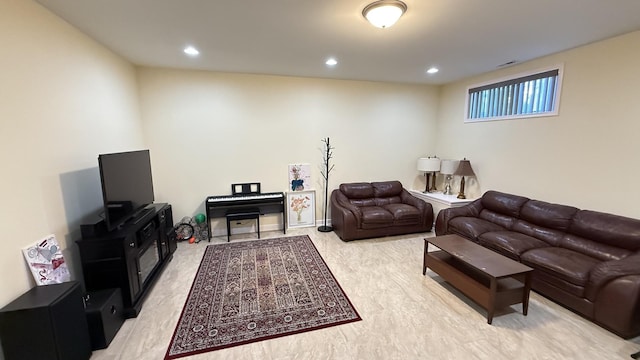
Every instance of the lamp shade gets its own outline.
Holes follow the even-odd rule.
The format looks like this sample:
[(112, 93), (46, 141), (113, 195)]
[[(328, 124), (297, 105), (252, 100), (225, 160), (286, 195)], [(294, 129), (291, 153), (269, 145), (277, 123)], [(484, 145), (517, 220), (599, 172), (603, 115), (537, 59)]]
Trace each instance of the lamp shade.
[(397, 22), (399, 18), (403, 15), (407, 8), (405, 4), (401, 1), (395, 0), (379, 0), (381, 1), (376, 1), (366, 6), (363, 10), (363, 16), (373, 25), (379, 28), (386, 28), (391, 26)]
[(446, 160), (446, 159), (441, 161), (440, 173), (446, 175), (450, 175), (454, 174), (459, 164), (459, 160)]
[(465, 159), (461, 160), (460, 161), (458, 167), (454, 173), (454, 175), (463, 176), (475, 176), (475, 174), (470, 164), (470, 161)]
[(419, 158), (417, 164), (417, 169), (418, 171), (427, 172), (435, 172), (440, 170), (440, 159), (436, 157), (432, 157), (428, 158)]

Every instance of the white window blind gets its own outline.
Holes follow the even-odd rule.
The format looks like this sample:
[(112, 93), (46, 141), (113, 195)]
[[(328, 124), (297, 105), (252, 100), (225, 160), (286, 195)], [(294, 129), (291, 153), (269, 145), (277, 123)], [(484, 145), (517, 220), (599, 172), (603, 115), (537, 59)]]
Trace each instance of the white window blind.
[(548, 115), (557, 114), (557, 101), (560, 90), (560, 67), (480, 86), (469, 87), (467, 97), (467, 121), (478, 121)]

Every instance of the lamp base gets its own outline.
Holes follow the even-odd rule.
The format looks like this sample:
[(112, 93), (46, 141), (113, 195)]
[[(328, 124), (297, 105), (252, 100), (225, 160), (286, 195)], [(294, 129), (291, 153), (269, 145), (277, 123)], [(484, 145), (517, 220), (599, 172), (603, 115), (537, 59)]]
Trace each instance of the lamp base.
[(333, 228), (330, 226), (320, 226), (316, 229), (320, 232), (329, 232), (333, 231)]
[(451, 184), (452, 176), (450, 175), (446, 175), (445, 182), (445, 186), (443, 194), (446, 195), (451, 195), (453, 194), (451, 190)]
[(457, 197), (459, 199), (466, 199), (466, 197), (464, 193), (465, 189), (465, 177), (463, 176), (461, 180), (460, 189), (459, 193)]
[(429, 191), (430, 174), (427, 172), (425, 172), (425, 191), (424, 189), (423, 193), (428, 193)]
[(434, 171), (432, 174), (432, 179), (431, 186), (429, 188), (429, 192), (435, 192), (437, 191), (436, 184), (436, 174)]

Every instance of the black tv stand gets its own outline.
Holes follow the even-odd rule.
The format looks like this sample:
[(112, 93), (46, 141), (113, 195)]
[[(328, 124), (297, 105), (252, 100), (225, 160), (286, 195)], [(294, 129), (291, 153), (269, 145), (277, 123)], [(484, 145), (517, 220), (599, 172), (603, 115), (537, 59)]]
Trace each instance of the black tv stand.
[(151, 204), (146, 207), (142, 208), (133, 214), (129, 222), (135, 225), (136, 224), (143, 220), (150, 211), (154, 210), (153, 204)]
[(82, 239), (77, 241), (79, 248), (86, 291), (89, 292), (113, 288), (120, 288), (122, 293), (125, 317), (136, 317), (141, 309), (144, 300), (157, 280), (162, 271), (170, 261), (177, 246), (175, 233), (173, 229), (173, 221), (171, 204), (159, 203), (150, 205), (141, 212), (137, 222), (130, 221), (114, 231), (108, 231), (98, 234), (83, 234)]

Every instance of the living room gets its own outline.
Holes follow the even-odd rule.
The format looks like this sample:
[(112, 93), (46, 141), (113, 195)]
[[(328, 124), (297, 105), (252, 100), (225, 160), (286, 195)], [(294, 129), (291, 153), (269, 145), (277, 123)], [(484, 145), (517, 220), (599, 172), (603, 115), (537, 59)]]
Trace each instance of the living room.
[[(264, 191), (285, 191), (288, 164), (300, 162), (311, 163), (318, 199), (322, 197), (319, 172), (321, 139), (329, 136), (336, 149), (330, 187), (346, 182), (399, 179), (407, 188), (423, 189), (424, 175), (416, 171), (416, 158), (426, 155), (470, 160), (477, 176), (467, 182), (467, 195), (474, 198), (491, 189), (640, 219), (635, 185), (623, 183), (640, 176), (640, 169), (630, 166), (640, 147), (634, 138), (640, 131), (640, 107), (633, 90), (640, 80), (636, 59), (640, 54), (640, 30), (441, 86), (197, 71), (135, 66), (33, 1), (8, 0), (0, 4), (3, 79), (2, 104), (2, 195), (6, 202), (0, 213), (5, 230), (0, 257), (0, 306), (7, 303), (34, 285), (20, 249), (51, 233), (56, 234), (74, 276), (81, 276), (73, 244), (79, 237), (79, 225), (102, 205), (97, 160), (97, 154), (148, 148), (151, 152), (156, 202), (171, 202), (175, 219), (203, 212), (203, 201), (207, 195), (228, 194), (232, 182), (260, 181)], [(463, 123), (466, 90), (469, 85), (562, 63), (564, 71), (559, 115), (526, 120)], [(265, 218), (264, 227), (276, 229), (278, 220)], [(639, 340), (626, 341), (629, 353)], [(349, 244), (350, 251), (358, 251), (355, 244)]]

